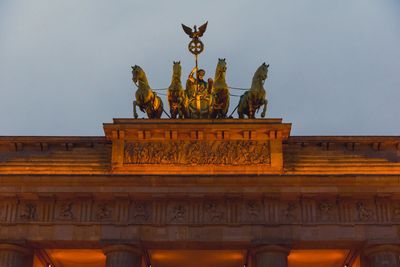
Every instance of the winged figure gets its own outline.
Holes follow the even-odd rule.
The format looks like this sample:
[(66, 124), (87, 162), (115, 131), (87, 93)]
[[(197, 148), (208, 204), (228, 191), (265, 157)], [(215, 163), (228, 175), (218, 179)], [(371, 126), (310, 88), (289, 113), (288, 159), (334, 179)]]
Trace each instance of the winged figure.
[(205, 23), (197, 29), (197, 26), (195, 25), (193, 30), (189, 27), (183, 24), (182, 23), (182, 27), (185, 33), (191, 38), (198, 38), (203, 36), (204, 32), (205, 32), (207, 27), (208, 21)]

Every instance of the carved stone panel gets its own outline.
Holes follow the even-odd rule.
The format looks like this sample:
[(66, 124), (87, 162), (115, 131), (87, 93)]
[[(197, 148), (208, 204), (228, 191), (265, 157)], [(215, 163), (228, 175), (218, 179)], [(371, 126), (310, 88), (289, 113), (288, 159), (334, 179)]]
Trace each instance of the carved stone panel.
[(56, 204), (56, 218), (59, 220), (68, 221), (73, 220), (76, 216), (75, 206), (73, 201), (70, 200), (66, 201), (62, 201)]
[(291, 124), (282, 123), (282, 119), (242, 120), (229, 119), (223, 120), (149, 120), (115, 119), (113, 123), (104, 125), (106, 136), (112, 143), (111, 170), (112, 174), (128, 174), (161, 175), (167, 174), (182, 175), (199, 174), (203, 175), (210, 174), (257, 174), (283, 174), (283, 141), (289, 137)]
[(94, 216), (96, 220), (101, 221), (108, 221), (112, 219), (113, 212), (113, 208), (112, 203), (106, 202), (100, 202), (95, 204)]
[(281, 223), (290, 223), (288, 224), (300, 222), (301, 217), (301, 212), (300, 208), (301, 206), (299, 201), (288, 201), (290, 202), (285, 202), (281, 203), (280, 207), (281, 209)]
[(335, 221), (338, 217), (338, 207), (336, 202), (332, 200), (321, 200), (317, 202), (317, 220), (320, 222), (331, 222)]
[(163, 142), (159, 141), (147, 142), (143, 141), (131, 142), (126, 142), (124, 150), (124, 164), (165, 164), (188, 165), (223, 165), (270, 164), (270, 153), (269, 142), (236, 140), (234, 141), (165, 141)]
[(168, 203), (167, 214), (167, 223), (185, 223), (187, 222), (188, 214), (188, 203), (181, 201), (172, 201)]
[(151, 208), (150, 203), (143, 201), (136, 201), (132, 203), (130, 213), (130, 222), (138, 224), (148, 223), (151, 221), (152, 215), (151, 210), (152, 212), (152, 206)]
[(223, 202), (222, 201), (214, 200), (206, 200), (208, 201), (204, 201), (203, 207), (204, 221), (212, 223), (224, 223), (226, 220), (226, 208)]
[(19, 205), (19, 219), (23, 221), (35, 221), (38, 217), (37, 207), (37, 203), (33, 202), (24, 202)]
[(242, 202), (242, 221), (245, 222), (252, 223), (259, 222), (263, 221), (263, 204), (260, 200), (253, 199), (249, 200), (246, 200)]
[(355, 219), (362, 222), (366, 222), (373, 221), (374, 219), (375, 214), (374, 212), (373, 205), (367, 201), (363, 200), (360, 200), (356, 202), (357, 218)]
[(400, 201), (396, 201), (398, 202), (393, 203), (392, 208), (392, 212), (391, 216), (393, 221), (398, 222), (400, 222)]

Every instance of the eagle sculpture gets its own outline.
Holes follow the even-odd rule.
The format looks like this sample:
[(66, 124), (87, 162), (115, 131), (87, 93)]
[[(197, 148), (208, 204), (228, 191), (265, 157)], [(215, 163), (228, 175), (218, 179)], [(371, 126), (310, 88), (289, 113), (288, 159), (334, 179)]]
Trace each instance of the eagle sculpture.
[(182, 23), (182, 27), (185, 33), (191, 38), (196, 38), (196, 39), (203, 36), (204, 32), (205, 32), (207, 27), (208, 21), (205, 23), (197, 29), (197, 27), (198, 26), (194, 25), (194, 30), (193, 30), (189, 27), (183, 24)]

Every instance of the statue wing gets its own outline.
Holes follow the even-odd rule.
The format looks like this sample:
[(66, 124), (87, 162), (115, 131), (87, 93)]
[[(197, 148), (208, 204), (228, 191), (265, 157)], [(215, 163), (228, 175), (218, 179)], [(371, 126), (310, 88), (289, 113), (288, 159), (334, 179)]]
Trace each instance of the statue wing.
[(193, 38), (193, 32), (191, 28), (183, 24), (181, 24), (184, 31), (187, 35), (189, 35), (190, 38)]
[(203, 36), (204, 32), (205, 32), (207, 27), (208, 21), (207, 22), (203, 24), (203, 25), (198, 28), (199, 36), (199, 37)]

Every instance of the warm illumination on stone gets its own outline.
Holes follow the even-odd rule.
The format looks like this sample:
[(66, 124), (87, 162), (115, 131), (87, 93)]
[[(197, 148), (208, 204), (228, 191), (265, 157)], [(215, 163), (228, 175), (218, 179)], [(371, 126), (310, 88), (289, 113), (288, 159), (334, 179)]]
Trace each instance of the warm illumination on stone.
[(178, 266), (203, 267), (205, 266), (210, 267), (242, 267), (245, 262), (245, 251), (225, 250), (151, 250), (150, 253), (150, 257), (152, 262), (152, 266), (159, 267), (174, 267)]
[(56, 266), (71, 267), (105, 267), (105, 256), (101, 250), (77, 249), (51, 249), (46, 251), (55, 263)]
[(347, 250), (321, 250), (315, 249), (317, 250), (292, 250), (288, 257), (289, 267), (309, 267), (313, 266), (318, 267), (342, 267), (341, 265), (344, 261), (349, 251)]

